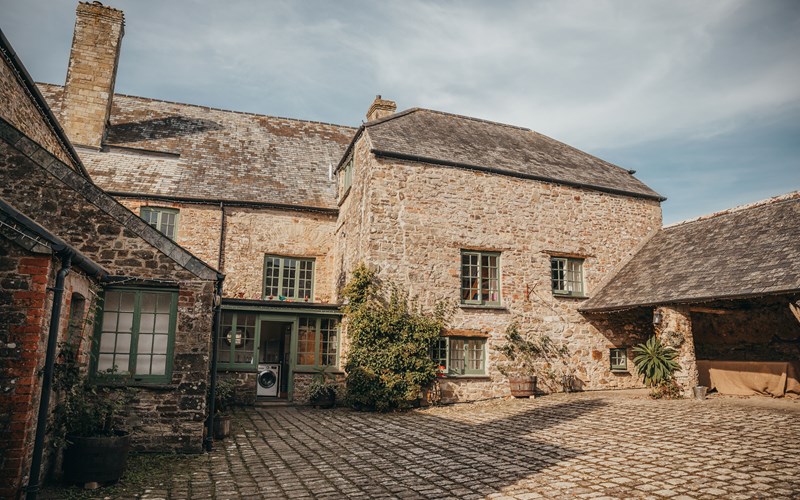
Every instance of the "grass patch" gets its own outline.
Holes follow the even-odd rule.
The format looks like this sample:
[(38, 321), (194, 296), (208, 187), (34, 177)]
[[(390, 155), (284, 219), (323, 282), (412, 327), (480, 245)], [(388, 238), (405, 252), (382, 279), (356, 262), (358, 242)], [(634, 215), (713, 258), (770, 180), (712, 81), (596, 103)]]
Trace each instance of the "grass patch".
[(51, 484), (41, 489), (40, 498), (47, 499), (83, 499), (128, 497), (140, 495), (147, 489), (169, 489), (176, 476), (184, 475), (187, 479), (192, 472), (201, 468), (204, 463), (209, 459), (208, 455), (182, 455), (171, 453), (131, 453), (128, 459), (126, 470), (119, 482), (113, 485), (92, 490), (85, 490), (81, 487), (61, 484)]

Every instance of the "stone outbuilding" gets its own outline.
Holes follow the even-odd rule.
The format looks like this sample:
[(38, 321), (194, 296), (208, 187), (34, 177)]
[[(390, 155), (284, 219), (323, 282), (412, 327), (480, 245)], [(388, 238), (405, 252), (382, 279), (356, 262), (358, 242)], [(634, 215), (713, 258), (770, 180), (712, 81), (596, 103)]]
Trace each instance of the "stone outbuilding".
[(69, 353), (97, 383), (124, 384), (136, 390), (129, 426), (135, 449), (192, 452), (202, 451), (206, 418), (215, 288), (223, 276), (144, 221), (93, 183), (77, 152), (7, 40), (0, 35), (0, 498), (15, 498), (23, 485), (35, 490), (51, 458), (43, 439), (49, 417), (53, 363)]
[(629, 332), (633, 338), (646, 338), (655, 332), (666, 344), (678, 349), (681, 368), (677, 379), (687, 390), (699, 383), (729, 394), (800, 395), (800, 243), (800, 191), (666, 227), (652, 238), (590, 299), (579, 307), (602, 331)]

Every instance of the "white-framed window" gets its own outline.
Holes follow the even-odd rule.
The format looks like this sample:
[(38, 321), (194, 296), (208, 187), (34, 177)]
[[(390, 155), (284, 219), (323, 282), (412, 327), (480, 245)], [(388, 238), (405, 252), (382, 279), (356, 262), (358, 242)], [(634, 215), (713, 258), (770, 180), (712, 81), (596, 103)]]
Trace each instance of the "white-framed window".
[(161, 232), (166, 236), (174, 240), (177, 234), (179, 210), (167, 208), (146, 206), (140, 208), (140, 217), (147, 223)]
[(563, 257), (551, 257), (551, 277), (552, 291), (554, 295), (559, 295), (576, 296), (580, 297), (585, 296), (583, 277), (583, 259)]
[(441, 372), (450, 376), (469, 375), (486, 375), (486, 339), (469, 337), (440, 337), (435, 344), (432, 353), (432, 358), (439, 366)]
[(266, 255), (264, 269), (264, 298), (270, 300), (284, 300), (288, 299), (297, 300), (313, 301), (314, 267), (314, 259), (307, 259), (270, 255)]

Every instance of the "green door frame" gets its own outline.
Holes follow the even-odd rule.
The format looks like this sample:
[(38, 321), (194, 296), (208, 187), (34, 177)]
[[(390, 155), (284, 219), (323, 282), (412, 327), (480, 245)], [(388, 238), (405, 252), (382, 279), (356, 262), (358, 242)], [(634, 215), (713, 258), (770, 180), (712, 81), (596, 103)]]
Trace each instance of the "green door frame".
[(261, 342), (260, 344), (261, 325), (263, 321), (278, 323), (292, 323), (291, 338), (289, 348), (289, 366), (287, 372), (280, 376), (289, 376), (287, 388), (287, 401), (293, 401), (293, 385), (294, 373), (296, 365), (296, 353), (298, 336), (299, 316), (292, 315), (259, 314), (257, 318), (255, 339), (256, 343), (255, 347), (256, 365), (259, 365)]

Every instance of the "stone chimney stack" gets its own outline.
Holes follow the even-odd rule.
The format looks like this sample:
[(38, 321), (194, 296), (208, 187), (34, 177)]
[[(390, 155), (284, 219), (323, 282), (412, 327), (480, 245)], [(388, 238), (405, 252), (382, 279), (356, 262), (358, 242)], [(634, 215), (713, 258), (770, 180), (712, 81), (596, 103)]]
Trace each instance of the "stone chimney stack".
[(77, 14), (62, 106), (62, 122), (69, 139), (75, 144), (99, 149), (104, 139), (111, 108), (122, 38), (124, 34), (124, 16), (122, 11), (104, 6), (98, 1), (92, 2), (79, 2), (77, 9)]
[(381, 95), (377, 95), (370, 107), (366, 115), (367, 121), (377, 120), (388, 116), (395, 113), (397, 108), (396, 104), (394, 101), (382, 99)]

